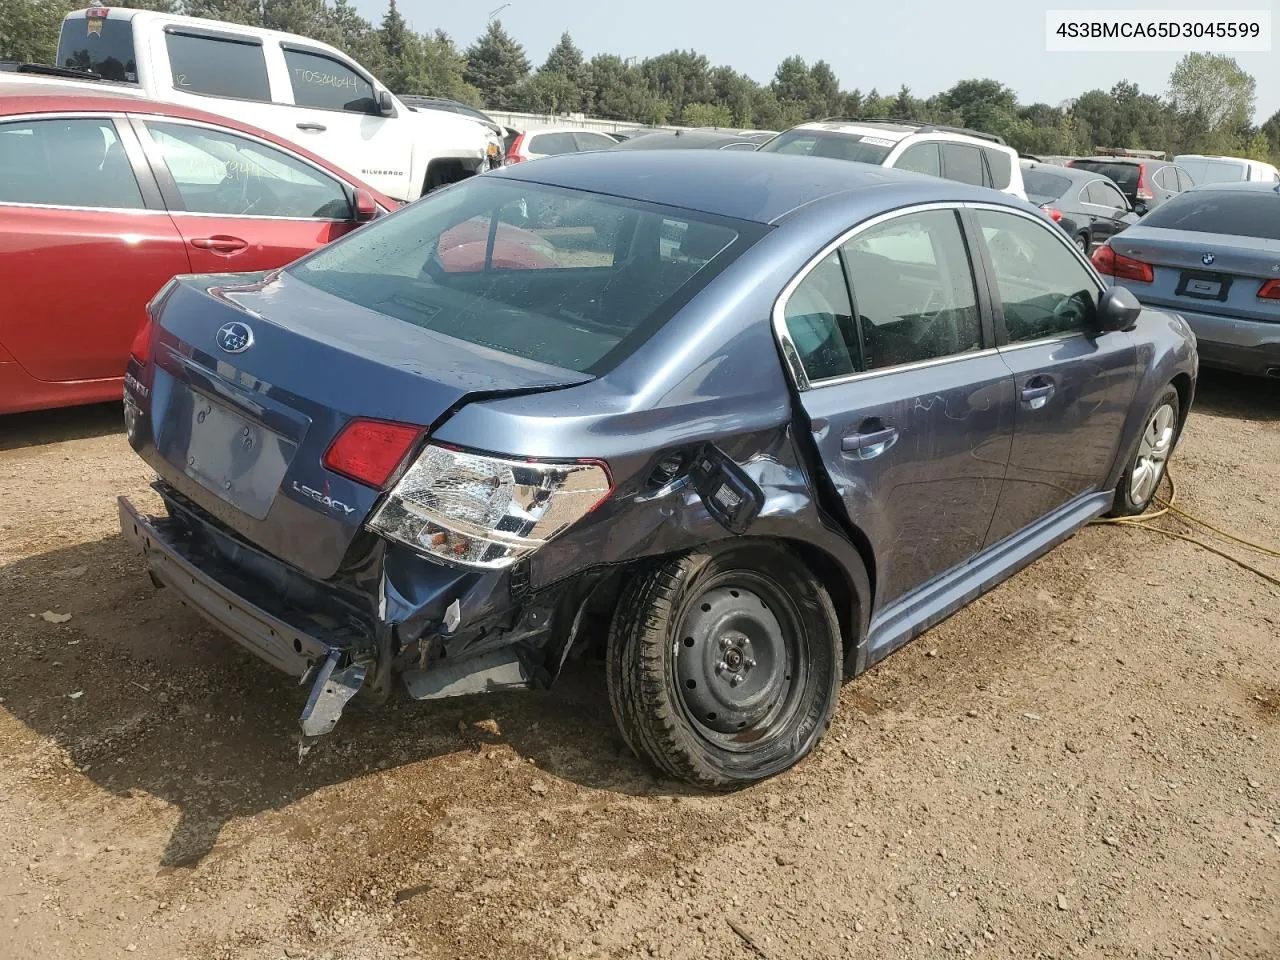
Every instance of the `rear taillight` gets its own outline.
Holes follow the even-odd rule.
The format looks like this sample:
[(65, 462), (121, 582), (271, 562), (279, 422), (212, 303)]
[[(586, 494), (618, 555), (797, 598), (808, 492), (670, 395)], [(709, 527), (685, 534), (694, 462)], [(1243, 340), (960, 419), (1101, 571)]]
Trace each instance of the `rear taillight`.
[(525, 134), (519, 134), (514, 140), (507, 151), (505, 159), (507, 164), (522, 162), (525, 158), (521, 156), (519, 152), (525, 139)]
[(133, 338), (130, 349), (130, 356), (140, 364), (145, 366), (150, 356), (150, 346), (153, 330), (153, 323), (149, 311), (145, 316), (144, 321)]
[(1114, 249), (1107, 244), (1096, 249), (1091, 258), (1093, 264), (1100, 274), (1117, 278), (1147, 283), (1154, 282), (1154, 268), (1148, 263), (1116, 253)]
[(1138, 164), (1138, 176), (1136, 186), (1136, 199), (1149, 201), (1154, 199), (1154, 195), (1147, 185), (1146, 178), (1146, 164)]
[(1060, 222), (1063, 216), (1061, 211), (1046, 205), (1042, 205), (1041, 209), (1056, 223)]
[(329, 470), (371, 487), (382, 489), (411, 450), (423, 431), (421, 426), (374, 420), (356, 419), (347, 424), (330, 445), (323, 458), (323, 464)]
[(1257, 294), (1258, 298), (1280, 300), (1280, 279), (1271, 279), (1264, 283)]
[(483, 569), (502, 569), (531, 553), (597, 508), (612, 492), (612, 480), (605, 464), (595, 461), (552, 463), (507, 459), (428, 444), (369, 521), (369, 528), (425, 555), (462, 566)]

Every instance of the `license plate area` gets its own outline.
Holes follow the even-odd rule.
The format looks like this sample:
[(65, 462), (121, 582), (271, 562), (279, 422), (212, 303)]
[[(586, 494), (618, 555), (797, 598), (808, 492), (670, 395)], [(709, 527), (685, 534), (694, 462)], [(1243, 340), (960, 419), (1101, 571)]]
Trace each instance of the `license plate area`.
[(1198, 299), (1222, 302), (1228, 299), (1232, 278), (1226, 275), (1199, 271), (1183, 271), (1175, 294)]
[(257, 521), (265, 518), (296, 451), (297, 444), (195, 390), (179, 385), (175, 390), (157, 446), (161, 455), (206, 489)]

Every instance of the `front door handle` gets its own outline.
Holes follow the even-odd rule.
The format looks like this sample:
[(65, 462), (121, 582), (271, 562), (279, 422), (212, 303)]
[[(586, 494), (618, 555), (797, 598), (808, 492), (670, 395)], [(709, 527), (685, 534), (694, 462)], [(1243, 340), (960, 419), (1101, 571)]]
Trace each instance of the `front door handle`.
[(852, 454), (860, 459), (870, 459), (883, 453), (895, 443), (900, 433), (893, 427), (887, 427), (878, 421), (865, 422), (859, 426), (859, 432), (843, 437), (841, 441), (841, 452)]
[(245, 249), (248, 245), (246, 241), (237, 237), (220, 235), (204, 238), (197, 238), (190, 241), (191, 246), (223, 255), (230, 255)]
[(328, 129), (324, 124), (313, 122), (300, 122), (296, 124), (296, 128), (303, 131), (324, 132)]

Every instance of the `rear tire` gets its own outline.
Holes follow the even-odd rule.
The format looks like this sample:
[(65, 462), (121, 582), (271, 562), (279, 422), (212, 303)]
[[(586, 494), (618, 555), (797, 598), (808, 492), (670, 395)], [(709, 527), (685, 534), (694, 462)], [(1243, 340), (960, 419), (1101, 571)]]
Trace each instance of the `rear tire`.
[(611, 705), (622, 736), (634, 753), (671, 777), (710, 789), (725, 790), (744, 786), (786, 770), (808, 754), (827, 731), (836, 703), (841, 677), (841, 632), (828, 592), (797, 555), (781, 546), (756, 541), (675, 557), (632, 581), (623, 593), (611, 626), (607, 655), (607, 678)]
[(1178, 391), (1170, 383), (1162, 391), (1146, 416), (1133, 453), (1127, 462), (1116, 490), (1114, 503), (1108, 515), (1114, 517), (1136, 516), (1143, 513), (1149, 508), (1164, 477), (1168, 459), (1172, 455), (1179, 436), (1180, 414), (1180, 401)]
[(1089, 257), (1090, 247), (1090, 240), (1087, 234), (1082, 233), (1075, 236), (1075, 244), (1077, 248), (1086, 258)]

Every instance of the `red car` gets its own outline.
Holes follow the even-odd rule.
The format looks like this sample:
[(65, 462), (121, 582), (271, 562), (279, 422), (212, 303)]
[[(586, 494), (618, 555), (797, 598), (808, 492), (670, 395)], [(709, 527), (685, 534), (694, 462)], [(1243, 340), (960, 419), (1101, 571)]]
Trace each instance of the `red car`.
[(45, 80), (0, 85), (0, 414), (118, 399), (131, 343), (144, 318), (145, 304), (176, 274), (251, 271), (280, 267), (398, 204), (304, 149), (255, 128), (204, 112), (77, 85), (73, 93)]

